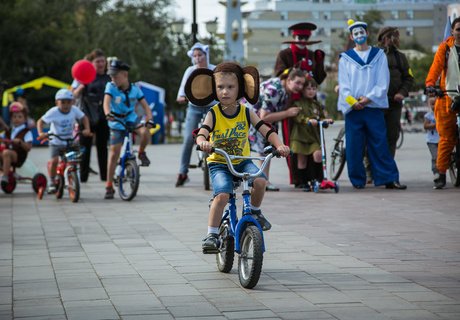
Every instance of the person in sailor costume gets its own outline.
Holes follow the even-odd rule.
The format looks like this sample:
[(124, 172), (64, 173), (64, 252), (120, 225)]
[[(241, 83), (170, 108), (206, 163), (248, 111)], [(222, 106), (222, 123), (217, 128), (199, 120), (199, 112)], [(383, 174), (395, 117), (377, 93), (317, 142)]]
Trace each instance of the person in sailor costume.
[(353, 186), (357, 189), (363, 189), (366, 184), (366, 173), (363, 161), (364, 152), (366, 147), (375, 187), (385, 185), (387, 189), (403, 190), (408, 187), (399, 183), (399, 171), (389, 149), (386, 137), (386, 128), (383, 110), (388, 108), (388, 102), (387, 93), (389, 85), (389, 72), (387, 59), (384, 51), (376, 47), (369, 46), (367, 42), (368, 34), (366, 22), (349, 20), (348, 25), (351, 39), (355, 42), (355, 47), (340, 54), (338, 70), (339, 97), (338, 102), (338, 109), (345, 115), (346, 151), (347, 166), (349, 178)]

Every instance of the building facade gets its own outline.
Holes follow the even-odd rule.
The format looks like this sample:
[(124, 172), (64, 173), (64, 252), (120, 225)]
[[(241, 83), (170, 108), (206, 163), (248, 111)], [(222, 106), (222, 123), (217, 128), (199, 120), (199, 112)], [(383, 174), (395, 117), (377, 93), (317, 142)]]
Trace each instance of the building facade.
[[(272, 74), (277, 53), (288, 45), (281, 43), (292, 39), (288, 32), (288, 27), (295, 23), (308, 21), (316, 24), (318, 28), (312, 35), (311, 40), (319, 40), (323, 42), (311, 46), (311, 50), (320, 49), (326, 51), (326, 63), (333, 67), (336, 62), (336, 54), (344, 49), (344, 36), (348, 36), (347, 27), (347, 20), (362, 16), (370, 10), (380, 11), (384, 21), (383, 25), (399, 27), (401, 42), (410, 42), (415, 41), (429, 51), (443, 40), (447, 16), (448, 5), (457, 1), (434, 0), (430, 1), (422, 0), (257, 0), (251, 3), (252, 7), (243, 13), (244, 23), (249, 35), (245, 41), (245, 58), (248, 64), (256, 65), (265, 77)], [(243, 5), (242, 10), (246, 9)]]

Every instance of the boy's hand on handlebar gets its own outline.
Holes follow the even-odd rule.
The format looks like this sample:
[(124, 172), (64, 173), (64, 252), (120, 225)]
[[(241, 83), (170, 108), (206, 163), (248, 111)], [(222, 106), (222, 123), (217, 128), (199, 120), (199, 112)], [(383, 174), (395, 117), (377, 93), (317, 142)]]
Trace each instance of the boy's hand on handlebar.
[(40, 142), (43, 143), (47, 141), (48, 139), (48, 134), (43, 132), (41, 134), (40, 132), (37, 138), (38, 141), (42, 141)]
[(155, 128), (156, 126), (156, 125), (153, 120), (154, 119), (149, 119), (148, 121), (146, 118), (145, 127), (150, 128)]
[(282, 157), (286, 157), (290, 155), (290, 149), (289, 147), (285, 145), (282, 145), (277, 147), (277, 151), (279, 152)]
[(108, 113), (107, 115), (106, 113), (106, 119), (110, 121), (112, 121), (116, 118), (115, 117), (112, 113)]
[(201, 150), (207, 153), (211, 153), (212, 151), (212, 145), (209, 141), (203, 140), (205, 141), (202, 141), (198, 144)]

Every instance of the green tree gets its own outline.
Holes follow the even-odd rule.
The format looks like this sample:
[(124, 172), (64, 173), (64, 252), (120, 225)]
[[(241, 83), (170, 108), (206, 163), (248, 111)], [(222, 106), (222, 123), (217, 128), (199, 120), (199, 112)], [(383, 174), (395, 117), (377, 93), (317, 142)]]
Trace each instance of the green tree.
[(427, 76), (429, 70), (433, 61), (434, 55), (433, 53), (429, 54), (428, 54), (422, 58), (418, 59), (414, 58), (409, 60), (410, 65), (414, 76), (415, 82), (415, 84), (413, 90), (417, 90), (424, 89), (425, 87), (425, 80)]
[[(166, 103), (171, 106), (174, 102), (183, 72), (191, 62), (185, 53), (189, 45), (180, 45), (168, 29), (172, 19), (167, 10), (172, 0), (90, 0), (1, 0), (0, 5), (0, 50), (2, 57), (0, 64), (0, 80), (8, 82), (6, 87), (11, 87), (45, 75), (70, 83), (72, 79), (70, 71), (73, 63), (95, 48), (102, 48), (108, 56), (116, 56), (132, 65), (130, 75), (131, 82), (141, 80), (153, 83), (166, 89)], [(54, 89), (46, 89), (41, 91), (27, 90), (26, 94), (30, 105), (38, 109), (32, 109), (34, 118), (38, 117), (53, 104)]]

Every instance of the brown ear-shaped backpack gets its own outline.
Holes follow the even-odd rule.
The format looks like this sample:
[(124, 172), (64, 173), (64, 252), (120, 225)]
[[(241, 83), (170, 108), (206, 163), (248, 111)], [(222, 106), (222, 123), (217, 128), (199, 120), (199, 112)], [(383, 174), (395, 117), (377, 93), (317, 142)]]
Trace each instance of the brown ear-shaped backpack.
[(214, 75), (219, 72), (228, 72), (233, 73), (237, 76), (239, 84), (239, 90), (237, 99), (244, 97), (249, 103), (254, 104), (259, 100), (259, 74), (257, 69), (253, 66), (249, 66), (242, 68), (237, 64), (232, 62), (225, 62), (216, 66), (214, 71), (204, 68), (199, 68), (193, 71), (187, 80), (184, 90), (189, 101), (193, 104), (199, 106), (204, 106), (209, 105), (212, 101), (217, 100)]

